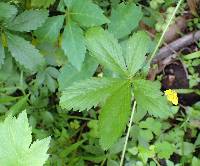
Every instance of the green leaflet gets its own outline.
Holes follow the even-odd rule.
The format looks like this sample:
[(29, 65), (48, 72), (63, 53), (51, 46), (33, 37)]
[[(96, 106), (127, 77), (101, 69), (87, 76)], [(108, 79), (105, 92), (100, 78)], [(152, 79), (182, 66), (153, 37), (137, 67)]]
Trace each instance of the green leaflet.
[(28, 119), (25, 111), (24, 111), (20, 114), (19, 114), (18, 118), (7, 117), (3, 123), (0, 123), (0, 140), (1, 144), (0, 149), (0, 165), (5, 166), (28, 166), (32, 165), (37, 166), (42, 166), (45, 162), (47, 160), (48, 156), (47, 152), (50, 140), (50, 138), (46, 138), (41, 140), (38, 140), (32, 143), (31, 129), (28, 123)]
[(108, 27), (109, 31), (113, 33), (117, 39), (122, 38), (126, 36), (131, 33), (131, 31), (137, 27), (141, 19), (143, 14), (142, 13), (141, 8), (132, 3), (126, 5), (123, 3), (121, 3), (116, 9), (112, 9), (112, 12), (110, 20), (112, 20), (111, 21)]
[(158, 157), (161, 158), (169, 159), (171, 155), (175, 152), (176, 148), (175, 148), (174, 144), (172, 144), (166, 141), (162, 141), (164, 142), (159, 142), (155, 144), (155, 152), (158, 153)]
[(72, 4), (70, 15), (74, 21), (76, 21), (82, 26), (88, 27), (101, 25), (109, 22), (109, 21), (103, 14), (103, 10), (101, 10), (98, 6), (91, 2), (91, 0), (74, 0), (73, 3), (72, 3), (68, 1), (68, 7), (69, 5), (71, 6)]
[(58, 79), (59, 85), (59, 90), (64, 90), (75, 82), (78, 81), (86, 79), (93, 76), (91, 75), (95, 74), (94, 73), (98, 65), (94, 58), (88, 55), (85, 60), (82, 67), (81, 71), (77, 71), (71, 64), (67, 64), (61, 68), (61, 72)]
[(100, 102), (104, 102), (108, 96), (109, 96), (126, 82), (126, 80), (123, 80), (111, 78), (92, 78), (87, 80), (76, 83), (75, 83), (71, 86), (65, 89), (60, 99), (60, 106), (65, 109), (70, 110), (73, 108), (74, 111), (79, 110), (79, 111), (88, 110), (94, 106), (97, 106)]
[(0, 37), (0, 67), (1, 69), (1, 65), (4, 64), (5, 55), (4, 48), (1, 41), (1, 34)]
[(15, 103), (11, 108), (10, 106), (9, 112), (10, 110), (10, 114), (11, 112), (13, 117), (14, 116), (18, 114), (23, 110), (25, 109), (28, 104), (27, 102), (28, 100), (28, 95), (23, 97)]
[(36, 7), (42, 7), (46, 8), (53, 4), (55, 1), (56, 0), (31, 0), (31, 6)]
[(17, 13), (17, 8), (14, 6), (7, 3), (0, 2), (0, 20), (4, 20), (5, 18), (5, 20), (10, 18), (16, 15)]
[(41, 42), (45, 42), (43, 41), (55, 43), (56, 42), (60, 32), (61, 27), (62, 28), (65, 16), (61, 15), (57, 16), (49, 17), (43, 26), (37, 29), (34, 33), (40, 41)]
[(64, 30), (62, 42), (62, 48), (67, 56), (69, 60), (69, 61), (76, 69), (80, 71), (82, 64), (84, 60), (86, 51), (85, 42), (82, 29), (75, 23), (71, 21), (69, 21)]
[(141, 31), (140, 31), (136, 33), (135, 33), (129, 38), (127, 43), (126, 44), (126, 51), (125, 56), (127, 67), (128, 65), (129, 74), (133, 76), (138, 70), (142, 68), (142, 65), (144, 65), (146, 58), (146, 53), (148, 53), (149, 47), (151, 43), (150, 43), (151, 41), (149, 37), (145, 32)]
[(100, 63), (104, 65), (108, 68), (122, 75), (126, 75), (127, 71), (125, 61), (123, 56), (122, 55), (122, 50), (117, 40), (107, 31), (105, 31), (101, 28), (92, 28), (86, 32), (86, 43), (89, 50), (92, 54), (91, 55), (95, 57)]
[(159, 136), (161, 132), (162, 124), (158, 121), (150, 117), (151, 118), (147, 118), (145, 121), (141, 121), (139, 124), (139, 127), (145, 129), (147, 129), (153, 132), (154, 134)]
[(27, 10), (17, 16), (15, 19), (8, 23), (7, 28), (14, 31), (26, 32), (30, 32), (31, 30), (35, 30), (39, 27), (45, 22), (48, 17), (48, 11), (46, 10)]
[(56, 92), (55, 91), (58, 86), (57, 87), (57, 82), (56, 80), (58, 77), (60, 73), (56, 68), (52, 67), (47, 67), (46, 69), (37, 73), (36, 78), (36, 82), (34, 82), (38, 85), (46, 85), (48, 89), (52, 92)]
[(134, 95), (138, 105), (141, 109), (147, 110), (149, 114), (155, 116), (155, 117), (166, 118), (171, 114), (169, 106), (168, 106), (166, 98), (163, 95), (162, 97), (162, 93), (160, 90), (160, 84), (157, 82), (152, 82), (147, 80), (139, 79), (138, 79), (133, 81), (134, 91)]
[(57, 86), (57, 82), (48, 74), (46, 74), (46, 83), (48, 88), (51, 92), (55, 92)]
[(15, 59), (17, 61), (26, 68), (32, 71), (36, 72), (41, 65), (44, 64), (44, 59), (37, 49), (27, 41), (20, 37), (15, 35), (9, 34), (11, 33), (6, 33), (7, 36), (8, 48), (11, 53), (11, 54)]
[(65, 5), (67, 6), (68, 10), (71, 10), (71, 8), (73, 4), (73, 2), (76, 2), (73, 0), (64, 0)]
[(110, 148), (117, 140), (122, 134), (126, 127), (126, 125), (128, 121), (131, 110), (131, 96), (130, 83), (127, 81), (115, 90), (108, 98), (102, 108), (102, 110), (100, 113), (99, 121), (100, 139), (100, 144), (104, 150), (106, 150)]

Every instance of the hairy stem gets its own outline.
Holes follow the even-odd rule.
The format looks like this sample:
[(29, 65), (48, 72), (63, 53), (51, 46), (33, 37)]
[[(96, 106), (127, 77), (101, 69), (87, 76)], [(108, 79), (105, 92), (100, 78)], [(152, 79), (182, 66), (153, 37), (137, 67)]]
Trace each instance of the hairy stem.
[(152, 60), (156, 54), (162, 42), (166, 32), (167, 32), (168, 29), (170, 25), (178, 10), (183, 0), (179, 0), (179, 2), (178, 2), (176, 7), (171, 16), (168, 22), (167, 23), (167, 24), (158, 42), (154, 50), (149, 59), (147, 64), (150, 64)]
[(122, 154), (120, 164), (120, 166), (123, 166), (123, 163), (125, 155), (127, 145), (129, 136), (130, 135), (130, 131), (132, 123), (135, 110), (136, 106), (136, 101), (134, 101), (134, 104), (132, 109), (131, 116), (129, 123), (127, 132), (125, 140), (125, 144), (124, 145)]

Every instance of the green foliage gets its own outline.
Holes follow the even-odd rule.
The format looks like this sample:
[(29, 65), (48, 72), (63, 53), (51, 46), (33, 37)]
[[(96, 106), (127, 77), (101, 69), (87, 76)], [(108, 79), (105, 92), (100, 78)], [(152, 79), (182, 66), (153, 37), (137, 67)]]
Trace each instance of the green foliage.
[(175, 146), (174, 146), (171, 144), (167, 142), (163, 142), (155, 144), (155, 150), (158, 154), (159, 159), (160, 158), (164, 158), (169, 159), (171, 155), (172, 155), (175, 150)]
[(113, 35), (106, 31), (100, 28), (91, 28), (86, 34), (86, 36), (87, 46), (91, 53), (91, 55), (95, 57), (100, 63), (113, 71), (114, 71), (123, 75), (127, 72), (126, 70), (126, 66), (124, 58), (122, 55), (122, 50), (119, 44), (115, 38), (114, 39)]
[(82, 65), (82, 64), (85, 58), (86, 49), (85, 44), (83, 33), (82, 29), (75, 23), (72, 21), (70, 21), (66, 27), (65, 27), (63, 35), (62, 43), (62, 47), (66, 55), (68, 55), (69, 60), (72, 65), (76, 67), (80, 72)]
[(74, 111), (79, 110), (79, 111), (88, 110), (94, 106), (98, 106), (96, 105), (100, 102), (102, 102), (111, 95), (113, 91), (115, 91), (119, 88), (126, 82), (125, 80), (105, 78), (92, 78), (87, 80), (80, 82), (75, 83), (71, 86), (65, 89), (60, 99), (60, 103), (61, 107), (70, 110), (73, 108)]
[(71, 64), (67, 64), (61, 68), (61, 72), (58, 79), (59, 85), (60, 92), (64, 90), (75, 82), (81, 80), (86, 79), (90, 77), (94, 74), (98, 64), (97, 63), (92, 57), (88, 55), (86, 58), (82, 68), (81, 71), (77, 71)]
[[(126, 52), (125, 57), (128, 68), (131, 75), (135, 75), (136, 71), (137, 73), (139, 69), (141, 69), (145, 62), (146, 58), (145, 54), (146, 55), (148, 53), (150, 44), (150, 39), (144, 32), (140, 31), (140, 32), (135, 33), (131, 36), (127, 42), (126, 47)], [(138, 47), (138, 45), (142, 45), (144, 47)]]
[[(86, 38), (87, 46), (92, 56), (93, 56), (103, 65), (104, 65), (112, 71), (122, 76), (116, 80), (103, 78), (99, 79), (94, 79), (83, 81), (76, 83), (64, 90), (60, 100), (61, 107), (71, 110), (72, 109), (82, 111), (85, 109), (89, 109), (93, 106), (95, 106), (105, 100), (102, 107), (102, 111), (100, 113), (100, 121), (99, 125), (100, 137), (100, 143), (103, 149), (109, 149), (117, 140), (121, 135), (126, 126), (130, 112), (131, 98), (131, 86), (133, 86), (134, 95), (139, 107), (157, 117), (167, 118), (170, 114), (166, 99), (162, 95), (160, 91), (160, 85), (143, 79), (135, 79), (134, 74), (141, 68), (150, 44), (150, 40), (146, 34), (142, 32), (139, 32), (132, 37), (129, 41), (130, 42), (127, 47), (127, 53), (129, 52), (129, 48), (132, 47), (131, 43), (145, 41), (146, 51), (141, 45), (133, 46), (135, 54), (129, 54), (126, 56), (128, 60), (126, 61), (129, 63), (126, 68), (125, 59), (122, 54), (122, 49), (115, 38), (107, 31), (106, 31), (101, 28), (91, 28), (86, 34)], [(132, 68), (132, 63), (135, 63), (136, 68)], [(128, 62), (133, 60), (136, 60), (131, 63)], [(141, 56), (141, 58), (135, 57), (137, 56)], [(112, 135), (108, 136), (112, 131)], [(116, 128), (113, 126), (119, 126)]]
[[(5, 55), (4, 48), (2, 43), (0, 39), (0, 66), (4, 63)], [(0, 37), (1, 37), (1, 36), (0, 35)]]
[[(159, 75), (156, 81), (146, 81), (148, 54), (151, 54), (154, 45), (160, 35), (155, 33), (153, 44), (147, 32), (161, 31), (171, 16), (177, 1), (166, 0), (164, 4), (162, 0), (136, 1), (104, 0), (1, 0), (0, 5), (0, 143), (0, 165), (21, 165), (70, 166), (103, 165), (114, 166), (119, 164), (125, 140), (125, 133), (133, 102), (136, 101), (137, 106), (135, 111), (125, 154), (125, 165), (144, 166), (154, 166), (158, 165), (177, 166), (184, 165), (199, 166), (200, 159), (199, 151), (200, 141), (199, 126), (200, 108), (199, 103), (187, 105), (191, 100), (191, 96), (186, 102), (187, 94), (180, 95), (180, 105), (174, 106), (166, 101), (164, 94), (160, 91), (161, 85), (157, 82), (164, 76)], [(198, 67), (200, 63), (199, 58), (199, 51), (180, 58), (188, 70), (188, 78), (190, 86), (198, 85), (199, 80)], [(175, 90), (180, 93), (193, 92), (200, 94), (197, 86), (193, 89)], [(198, 18), (191, 19), (193, 29), (198, 29)], [(185, 14), (189, 12), (184, 2), (181, 9)], [(188, 48), (196, 49), (195, 44)], [(51, 143), (49, 146), (49, 136), (51, 136)], [(27, 109), (28, 117), (23, 110)], [(156, 6), (152, 6), (152, 2), (156, 2)], [(182, 15), (181, 11), (177, 16)], [(165, 86), (161, 87), (164, 91)], [(10, 115), (19, 117), (14, 118)]]
[(68, 5), (70, 13), (69, 11), (69, 13), (73, 20), (77, 22), (80, 26), (89, 27), (101, 25), (109, 22), (109, 20), (103, 15), (103, 11), (96, 5), (90, 0), (80, 0), (82, 1), (77, 0), (73, 0), (70, 6)]
[(17, 119), (10, 116), (7, 117), (4, 122), (0, 123), (0, 136), (1, 134), (0, 140), (2, 143), (0, 147), (0, 165), (11, 166), (11, 165), (22, 166), (27, 166), (32, 165), (37, 166), (41, 166), (44, 164), (48, 157), (47, 151), (49, 146), (50, 138), (46, 138), (41, 140), (37, 140), (31, 144), (32, 140), (31, 131), (30, 125), (29, 127), (27, 116), (25, 111), (20, 114), (19, 115)]
[[(3, 7), (7, 6), (8, 14), (7, 12), (3, 13), (1, 17), (3, 18), (2, 22), (0, 25), (1, 30), (0, 34), (1, 38), (1, 47), (7, 47), (8, 45), (8, 48), (11, 53), (11, 54), (19, 64), (23, 66), (27, 69), (33, 72), (37, 71), (39, 66), (43, 65), (44, 61), (43, 57), (42, 56), (37, 49), (33, 46), (27, 41), (20, 37), (9, 32), (11, 30), (22, 32), (29, 32), (36, 29), (42, 25), (44, 23), (48, 16), (48, 11), (44, 10), (31, 10), (23, 12), (17, 16), (13, 19), (8, 19), (15, 15), (17, 13), (17, 9), (13, 6), (5, 3), (1, 3), (2, 8)], [(4, 57), (4, 53), (3, 48), (1, 48), (1, 52), (2, 56), (0, 57)], [(3, 58), (1, 58), (1, 64), (4, 64)]]
[(155, 135), (160, 135), (161, 131), (161, 128), (162, 126), (160, 122), (155, 120), (152, 118), (147, 118), (146, 120), (141, 122), (140, 124), (139, 122), (139, 127), (142, 128), (148, 129), (152, 131)]
[(13, 5), (11, 5), (7, 3), (0, 2), (0, 20), (8, 19), (16, 15), (17, 13), (17, 8)]
[(34, 34), (35, 34), (40, 41), (41, 42), (50, 42), (54, 43), (56, 42), (60, 32), (61, 27), (62, 28), (64, 20), (64, 16), (62, 15), (58, 15), (60, 16), (56, 16), (50, 17), (48, 18), (45, 23), (42, 27), (37, 29)]
[(56, 0), (41, 0), (43, 1), (39, 0), (31, 0), (31, 6), (36, 7), (45, 7), (46, 8), (53, 4), (55, 1)]
[(33, 47), (29, 42), (20, 37), (16, 35), (14, 35), (10, 33), (6, 33), (7, 36), (8, 48), (12, 55), (15, 59), (17, 61), (26, 68), (31, 70), (32, 71), (37, 71), (38, 66), (45, 62), (44, 61), (41, 55), (38, 50)]
[[(161, 91), (160, 93), (160, 84), (157, 82), (153, 82), (145, 80), (139, 79), (133, 81), (134, 87), (134, 93), (138, 106), (139, 107), (140, 107), (144, 110), (148, 111), (148, 113), (156, 117), (165, 118), (167, 118), (170, 114), (170, 109), (167, 103), (167, 101), (163, 95)], [(163, 109), (160, 109), (161, 108)]]
[[(61, 2), (58, 8), (64, 10), (66, 13), (66, 17), (63, 15), (58, 16), (50, 18), (47, 21), (37, 32), (36, 30), (36, 36), (38, 36), (41, 41), (47, 41), (55, 43), (58, 39), (59, 33), (63, 25), (64, 20), (65, 18), (66, 24), (65, 26), (64, 24), (64, 31), (62, 35), (61, 44), (63, 50), (64, 50), (65, 54), (68, 58), (69, 62), (79, 71), (80, 71), (82, 66), (85, 59), (86, 49), (83, 29), (86, 27), (90, 27), (104, 24), (109, 22), (109, 20), (103, 15), (103, 11), (96, 5), (89, 0), (76, 0), (70, 1), (66, 0)], [(53, 33), (53, 35), (49, 35), (49, 34)], [(66, 11), (65, 7), (67, 7)]]
[(117, 39), (122, 38), (130, 34), (133, 29), (134, 29), (138, 26), (139, 22), (141, 19), (143, 14), (142, 13), (141, 8), (137, 6), (133, 3), (127, 4), (122, 3), (118, 5), (117, 8), (112, 10), (111, 19), (110, 17), (111, 22), (108, 27), (108, 30), (114, 34)]
[(35, 30), (43, 24), (46, 20), (48, 16), (48, 11), (46, 10), (27, 10), (29, 11), (25, 11), (17, 16), (16, 17), (15, 19), (8, 23), (7, 28), (7, 29), (15, 31), (24, 32), (30, 32), (31, 30)]
[[(117, 141), (117, 140), (122, 134), (125, 128), (130, 115), (131, 105), (131, 99), (130, 84), (126, 82), (123, 84), (114, 91), (112, 93), (108, 98), (102, 108), (101, 113), (99, 119), (100, 140), (100, 143), (103, 149), (107, 149), (110, 148), (113, 143)], [(109, 134), (112, 133), (112, 135)]]

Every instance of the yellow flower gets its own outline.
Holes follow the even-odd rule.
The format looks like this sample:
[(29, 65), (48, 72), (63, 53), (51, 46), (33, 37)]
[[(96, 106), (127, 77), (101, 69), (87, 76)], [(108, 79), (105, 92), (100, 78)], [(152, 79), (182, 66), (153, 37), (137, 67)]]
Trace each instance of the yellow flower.
[(177, 92), (176, 92), (173, 90), (170, 89), (165, 91), (164, 92), (167, 97), (167, 101), (168, 100), (174, 104), (174, 105), (178, 105), (178, 101)]

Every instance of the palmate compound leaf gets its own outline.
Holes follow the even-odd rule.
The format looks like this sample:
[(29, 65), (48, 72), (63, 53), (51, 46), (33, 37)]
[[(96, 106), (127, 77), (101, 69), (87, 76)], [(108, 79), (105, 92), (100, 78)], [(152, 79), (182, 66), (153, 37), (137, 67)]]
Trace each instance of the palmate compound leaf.
[(69, 61), (76, 69), (80, 71), (84, 60), (85, 58), (86, 49), (84, 35), (83, 37), (83, 32), (81, 28), (74, 22), (73, 21), (69, 21), (64, 30), (63, 36), (62, 39), (62, 48), (67, 56)]
[(131, 111), (131, 95), (130, 84), (128, 81), (125, 83), (120, 87), (114, 91), (113, 92), (107, 99), (101, 110), (99, 120), (100, 140), (100, 144), (104, 150), (106, 150), (110, 148), (117, 140), (122, 134), (126, 127)]
[(31, 129), (28, 123), (28, 119), (25, 111), (24, 111), (18, 116), (17, 120), (15, 117), (8, 116), (5, 120), (5, 121), (0, 123), (0, 140), (1, 144), (0, 149), (0, 165), (5, 166), (42, 166), (48, 158), (47, 150), (48, 150), (50, 139), (49, 137), (41, 140), (38, 140), (32, 143)]
[(17, 8), (13, 5), (7, 4), (9, 3), (0, 2), (0, 20), (8, 19), (16, 15), (17, 13)]
[(103, 14), (103, 10), (102, 10), (98, 7), (99, 6), (95, 4), (90, 0), (77, 0), (69, 1), (64, 0), (67, 2), (65, 2), (68, 6), (69, 7), (71, 6), (70, 12), (70, 16), (71, 16), (73, 20), (79, 23), (79, 25), (87, 27), (96, 26), (98, 26), (109, 22), (109, 21)]
[(19, 62), (19, 64), (23, 65), (25, 68), (35, 72), (38, 70), (39, 66), (40, 66), (44, 63), (44, 59), (37, 49), (27, 41), (20, 37), (12, 34), (10, 33), (6, 33), (7, 36), (8, 48), (11, 53), (11, 54), (15, 59), (15, 60)]
[(148, 52), (151, 42), (150, 38), (149, 37), (145, 32), (141, 31), (138, 32), (133, 34), (128, 40), (126, 44), (125, 56), (126, 62), (128, 68), (129, 74), (133, 76), (140, 68), (141, 70), (142, 65), (144, 65), (146, 58), (146, 56), (145, 56)]
[(69, 110), (73, 109), (74, 111), (79, 110), (79, 111), (88, 110), (94, 106), (97, 106), (100, 102), (104, 102), (108, 96), (109, 96), (115, 91), (124, 85), (127, 81), (125, 80), (110, 78), (92, 78), (87, 80), (75, 83), (71, 86), (65, 89), (60, 99), (60, 106), (65, 109)]
[(141, 8), (132, 3), (128, 4), (121, 3), (116, 9), (112, 9), (112, 12), (110, 20), (111, 20), (110, 24), (108, 26), (108, 30), (113, 33), (116, 38), (122, 38), (131, 33), (131, 31), (137, 27), (141, 19), (143, 14), (142, 13)]
[(117, 40), (114, 37), (114, 36), (107, 31), (106, 31), (101, 28), (95, 27), (96, 28), (92, 28), (86, 32), (86, 42), (88, 49), (91, 53), (91, 55), (95, 57), (100, 63), (108, 68), (113, 71), (117, 73), (122, 75), (126, 75), (127, 71), (127, 70), (124, 58), (122, 55), (122, 49), (119, 44)]
[(7, 28), (14, 31), (26, 32), (30, 32), (31, 30), (35, 30), (39, 27), (45, 22), (48, 17), (48, 11), (43, 9), (39, 10), (29, 10), (25, 11), (17, 16), (15, 19), (8, 23)]
[(147, 110), (149, 114), (155, 116), (155, 117), (166, 118), (171, 115), (170, 109), (168, 105), (167, 101), (165, 97), (160, 90), (160, 83), (156, 82), (152, 82), (147, 80), (139, 79), (133, 81), (134, 91), (135, 100), (136, 100), (138, 107), (140, 107), (142, 109)]

